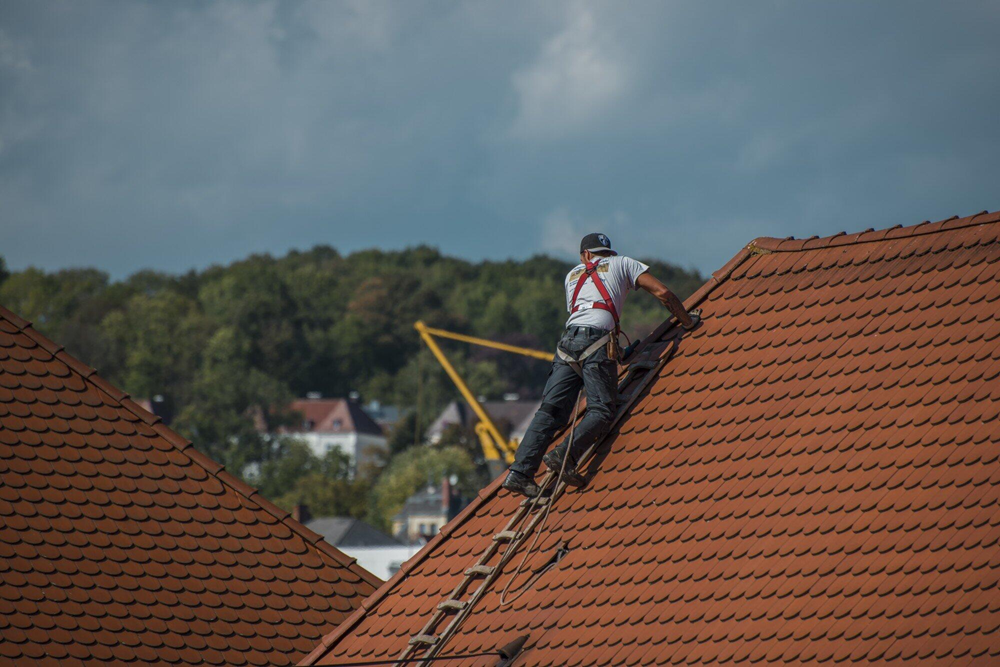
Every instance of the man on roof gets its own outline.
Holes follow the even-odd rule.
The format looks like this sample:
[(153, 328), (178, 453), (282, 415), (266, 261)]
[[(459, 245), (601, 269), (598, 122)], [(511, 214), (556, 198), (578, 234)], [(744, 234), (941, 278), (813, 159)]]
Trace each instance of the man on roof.
[[(631, 258), (617, 255), (607, 235), (595, 233), (584, 236), (580, 248), (580, 263), (567, 274), (565, 284), (568, 317), (543, 393), (542, 402), (518, 447), (516, 457), (503, 483), (503, 488), (528, 497), (536, 497), (541, 491), (533, 479), (542, 461), (556, 473), (563, 467), (563, 481), (575, 486), (584, 486), (585, 480), (577, 470), (577, 457), (608, 433), (616, 411), (619, 316), (629, 291), (641, 288), (656, 297), (689, 330), (697, 326), (699, 319), (698, 311), (688, 312), (678, 298), (660, 281), (649, 273), (647, 265)], [(576, 427), (572, 445), (564, 441), (545, 455), (556, 432), (568, 423), (581, 386), (586, 393), (587, 405), (584, 417)]]

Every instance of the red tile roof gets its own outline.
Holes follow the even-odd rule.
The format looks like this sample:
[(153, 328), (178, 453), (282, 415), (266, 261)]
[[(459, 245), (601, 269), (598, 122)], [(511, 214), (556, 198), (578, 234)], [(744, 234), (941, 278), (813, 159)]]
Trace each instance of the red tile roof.
[(292, 402), (289, 407), (292, 412), (300, 413), (305, 421), (310, 423), (310, 427), (305, 429), (302, 424), (285, 429), (289, 432), (360, 433), (380, 436), (384, 434), (381, 428), (357, 403), (344, 398), (321, 399), (299, 399)]
[(285, 665), (298, 660), (377, 587), (379, 580), (199, 452), (117, 389), (30, 327), (29, 323), (0, 306), (0, 664), (88, 664)]
[[(570, 551), (511, 604), (501, 607), (498, 596), (522, 554), (517, 554), (439, 655), (491, 651), (522, 634), (531, 635), (516, 665), (603, 665), (870, 662), (917, 658), (949, 665), (1000, 662), (1000, 381), (1000, 214), (982, 214), (933, 224), (809, 240), (759, 239), (735, 257), (687, 302), (704, 310), (704, 324), (678, 341), (674, 354), (636, 397), (611, 435), (589, 486), (558, 498), (527, 572), (543, 567), (563, 540)], [(398, 656), (514, 512), (519, 500), (498, 489), (498, 480), (314, 651), (302, 664), (327, 664)], [(646, 352), (659, 354), (678, 333), (666, 324), (644, 343)], [(494, 665), (495, 657), (461, 664)]]

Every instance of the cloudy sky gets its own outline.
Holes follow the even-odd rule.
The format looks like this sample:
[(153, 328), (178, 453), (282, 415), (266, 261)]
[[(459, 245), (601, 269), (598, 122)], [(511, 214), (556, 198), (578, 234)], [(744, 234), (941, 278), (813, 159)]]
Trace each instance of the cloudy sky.
[(142, 267), (178, 271), (266, 251), (274, 254), (323, 242), (347, 250), (429, 243), (463, 258), (526, 257), (539, 252), (571, 256), (582, 232), (604, 230), (623, 251), (713, 271), (753, 237), (828, 234), (1000, 209), (1000, 2), (781, 2), (573, 2), (186, 1), (5, 0), (0, 4), (0, 252), (13, 268), (95, 265), (119, 278)]

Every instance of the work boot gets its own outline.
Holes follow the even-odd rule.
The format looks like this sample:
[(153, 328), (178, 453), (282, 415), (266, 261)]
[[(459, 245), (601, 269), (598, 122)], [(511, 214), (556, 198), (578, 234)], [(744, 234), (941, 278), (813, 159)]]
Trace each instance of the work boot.
[[(561, 479), (569, 486), (580, 487), (586, 486), (586, 478), (576, 470), (576, 467), (572, 460), (568, 460), (563, 470)], [(562, 447), (558, 446), (549, 452), (543, 457), (543, 461), (548, 468), (554, 473), (558, 475), (563, 465), (563, 459), (565, 455), (565, 451)]]
[[(542, 461), (549, 469), (557, 474), (562, 466), (562, 462), (565, 455), (565, 450), (562, 446), (557, 446), (544, 455)], [(571, 467), (568, 461), (567, 468)]]
[(570, 486), (581, 488), (586, 486), (587, 482), (586, 478), (573, 467), (568, 464), (562, 472), (561, 480)]
[(540, 487), (530, 478), (514, 470), (510, 469), (501, 487), (517, 494), (523, 495), (529, 498), (534, 498), (540, 494)]
[(546, 452), (541, 461), (553, 472), (558, 473), (560, 468), (562, 467), (562, 458), (566, 455), (566, 451), (560, 447), (553, 447), (551, 451)]

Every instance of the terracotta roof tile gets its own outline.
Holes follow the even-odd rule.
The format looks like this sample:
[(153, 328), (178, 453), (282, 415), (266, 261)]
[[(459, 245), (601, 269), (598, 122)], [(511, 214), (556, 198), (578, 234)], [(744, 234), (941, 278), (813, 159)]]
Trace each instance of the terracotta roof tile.
[[(687, 303), (704, 309), (703, 327), (684, 337), (608, 438), (598, 470), (586, 489), (570, 491), (556, 502), (531, 565), (544, 563), (558, 541), (567, 541), (571, 551), (515, 602), (501, 607), (498, 595), (515, 566), (508, 566), (440, 655), (495, 649), (525, 632), (531, 635), (519, 665), (872, 663), (917, 659), (948, 664), (992, 664), (1000, 661), (1000, 447), (999, 333), (1000, 215), (983, 213), (972, 217), (807, 240), (758, 238), (717, 273)], [(519, 504), (495, 483), (313, 651), (304, 665), (397, 657)], [(640, 353), (670, 349), (674, 333), (666, 322), (643, 344)]]
[(161, 424), (159, 420), (11, 312), (0, 307), (0, 656), (13, 663), (138, 664), (292, 664), (349, 614), (380, 582), (313, 534)]

